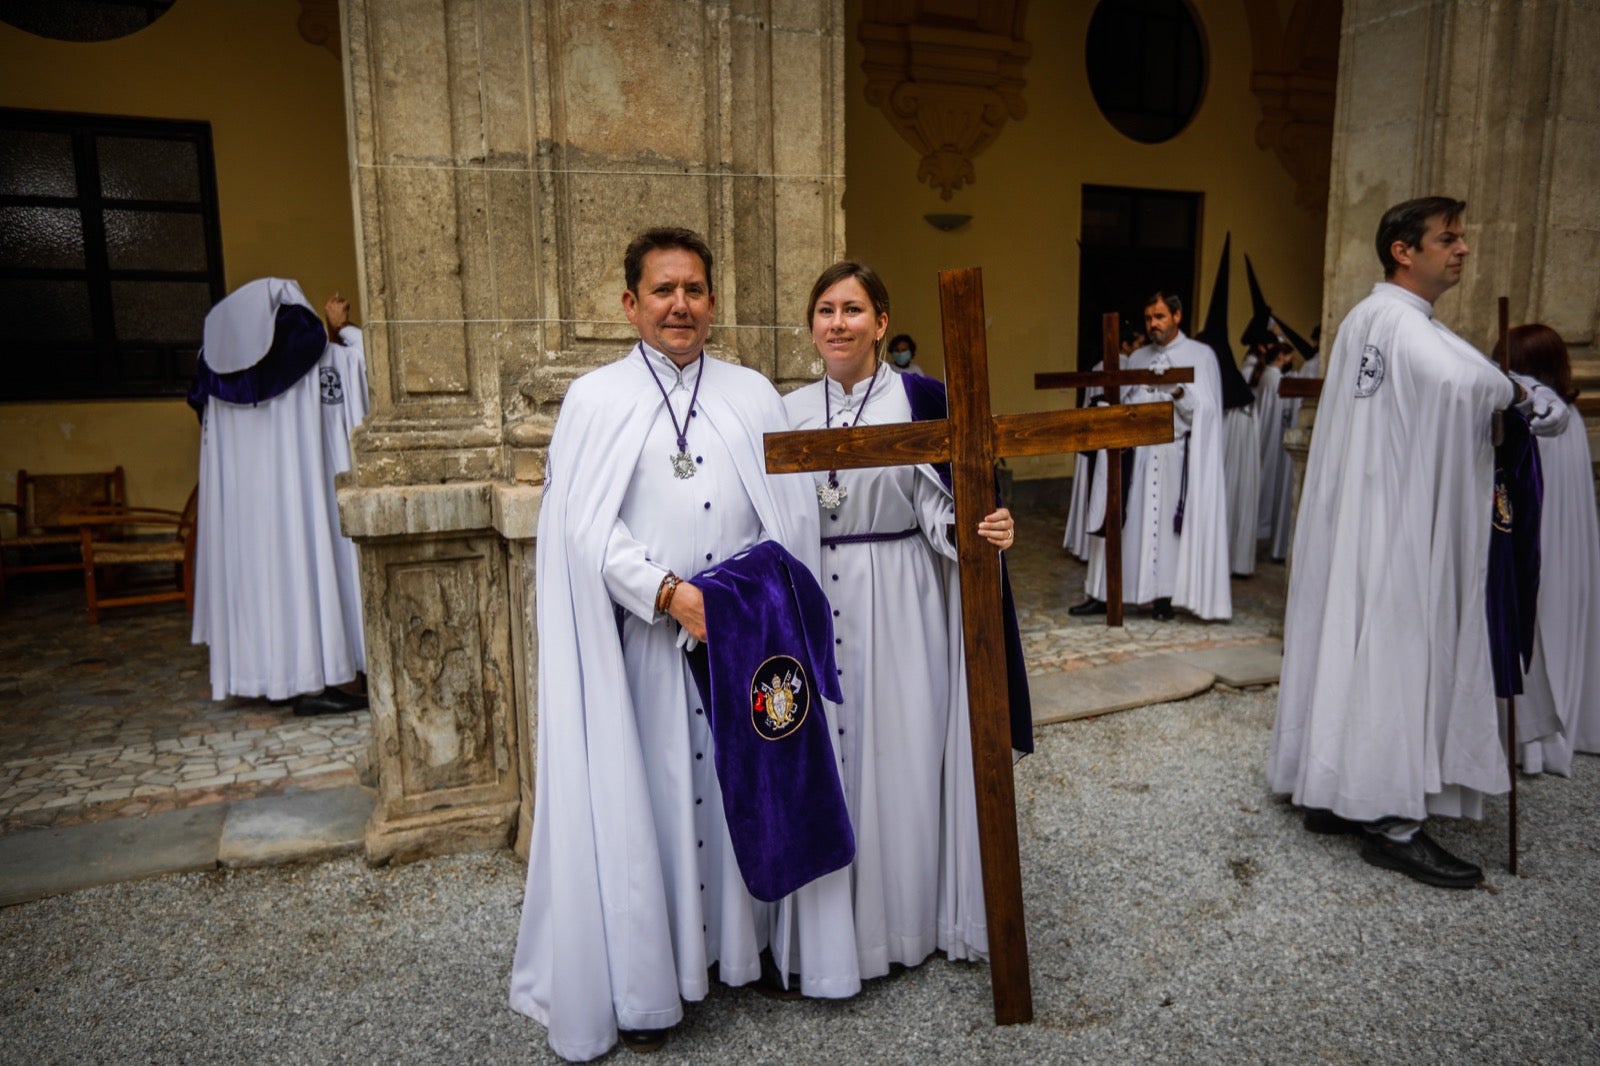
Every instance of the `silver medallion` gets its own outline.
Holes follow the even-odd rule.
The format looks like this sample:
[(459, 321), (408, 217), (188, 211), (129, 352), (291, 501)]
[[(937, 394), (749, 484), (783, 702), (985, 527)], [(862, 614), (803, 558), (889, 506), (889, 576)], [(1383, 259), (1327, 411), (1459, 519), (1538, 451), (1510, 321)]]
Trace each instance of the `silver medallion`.
[(693, 458), (684, 450), (671, 456), (672, 467), (675, 478), (680, 479), (687, 479), (693, 477), (696, 472), (696, 465)]
[(816, 490), (820, 505), (827, 510), (836, 510), (847, 500), (847, 490), (842, 486), (835, 483), (825, 483), (817, 486)]

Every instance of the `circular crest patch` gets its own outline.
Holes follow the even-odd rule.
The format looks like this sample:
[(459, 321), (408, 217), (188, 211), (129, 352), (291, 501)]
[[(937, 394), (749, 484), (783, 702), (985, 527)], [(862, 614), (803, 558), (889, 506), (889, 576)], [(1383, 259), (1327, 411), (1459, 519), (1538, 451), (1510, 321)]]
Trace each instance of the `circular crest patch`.
[(1371, 397), (1378, 389), (1384, 380), (1386, 367), (1385, 358), (1379, 349), (1371, 344), (1363, 347), (1354, 394), (1360, 398)]
[(751, 711), (753, 728), (763, 739), (781, 741), (798, 730), (809, 711), (810, 698), (803, 667), (794, 657), (779, 655), (766, 659), (756, 671), (751, 683)]
[(336, 368), (330, 367), (322, 367), (319, 372), (319, 381), (321, 400), (324, 404), (341, 404), (344, 400), (341, 378)]

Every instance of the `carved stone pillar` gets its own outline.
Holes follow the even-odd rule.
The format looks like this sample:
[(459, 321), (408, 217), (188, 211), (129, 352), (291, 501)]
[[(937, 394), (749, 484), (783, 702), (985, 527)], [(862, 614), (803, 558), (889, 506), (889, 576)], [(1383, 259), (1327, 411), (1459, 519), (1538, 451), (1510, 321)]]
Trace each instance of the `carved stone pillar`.
[(367, 831), (367, 854), (374, 862), (491, 845), (526, 833), (531, 801), (537, 675), (533, 605), (534, 540), (545, 449), (562, 396), (575, 376), (621, 355), (634, 336), (621, 311), (623, 249), (635, 232), (653, 225), (685, 225), (706, 234), (714, 253), (718, 325), (710, 346), (781, 381), (812, 378), (810, 341), (796, 324), (812, 278), (843, 251), (843, 0), (731, 0), (702, 4), (649, 0), (623, 5), (521, 0), (345, 0), (342, 30), (372, 413), (354, 439), (355, 467), (340, 486), (340, 516), (360, 549), (380, 801)]
[(1441, 300), (1438, 313), (1458, 334), (1487, 351), (1495, 339), (1497, 295), (1509, 295), (1511, 322), (1545, 322), (1565, 337), (1580, 369), (1595, 366), (1600, 315), (1600, 123), (1592, 96), (1600, 66), (1600, 9), (1587, 0), (1508, 4), (1492, 0), (1430, 0), (1402, 5), (1383, 0), (1344, 0), (1325, 259), (1323, 342), (1329, 352), (1342, 318), (1382, 278), (1373, 242), (1384, 209), (1416, 195), (1451, 195), (1468, 201), (1467, 232), (1473, 251), (1463, 282)]

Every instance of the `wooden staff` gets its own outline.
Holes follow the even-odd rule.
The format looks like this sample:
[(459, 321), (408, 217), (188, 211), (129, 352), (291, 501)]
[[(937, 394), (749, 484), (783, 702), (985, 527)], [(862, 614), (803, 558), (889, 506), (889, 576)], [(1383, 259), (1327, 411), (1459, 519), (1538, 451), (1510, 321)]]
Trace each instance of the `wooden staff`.
[[(1510, 780), (1508, 815), (1509, 824), (1508, 839), (1509, 854), (1508, 869), (1512, 875), (1518, 874), (1518, 774), (1516, 708), (1514, 695), (1508, 693), (1507, 700), (1508, 769)], [(1498, 299), (1498, 313), (1500, 364), (1502, 371), (1509, 375), (1509, 298), (1501, 295)]]

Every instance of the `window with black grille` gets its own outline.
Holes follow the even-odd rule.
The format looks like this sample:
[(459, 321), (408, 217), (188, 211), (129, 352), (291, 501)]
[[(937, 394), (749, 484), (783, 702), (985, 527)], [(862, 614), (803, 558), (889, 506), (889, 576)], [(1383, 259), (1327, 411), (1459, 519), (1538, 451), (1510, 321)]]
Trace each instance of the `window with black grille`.
[(0, 400), (182, 396), (193, 373), (205, 314), (225, 293), (210, 124), (0, 109), (0, 353)]

